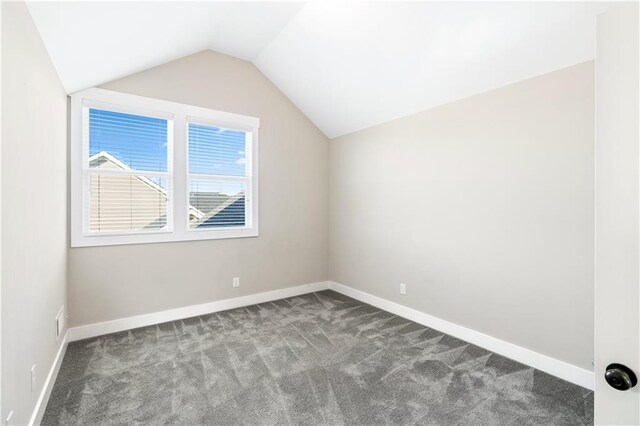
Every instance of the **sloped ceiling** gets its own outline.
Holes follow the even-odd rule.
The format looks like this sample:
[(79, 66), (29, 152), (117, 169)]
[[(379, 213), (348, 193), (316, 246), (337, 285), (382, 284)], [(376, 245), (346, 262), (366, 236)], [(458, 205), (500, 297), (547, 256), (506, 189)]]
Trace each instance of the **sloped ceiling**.
[(296, 2), (29, 2), (28, 6), (65, 88), (70, 93), (134, 73), (206, 49), (211, 49), (253, 62), (269, 78), (330, 138), (341, 135), (594, 58), (595, 54), (595, 16), (613, 7), (613, 3), (573, 2), (341, 2), (319, 0), (306, 3)]
[(28, 7), (61, 80), (67, 91), (71, 93), (135, 73), (203, 50), (210, 49), (249, 61), (255, 58), (262, 50), (304, 5), (303, 3), (269, 2), (219, 2), (109, 1), (103, 2), (83, 1), (47, 2), (27, 2)]

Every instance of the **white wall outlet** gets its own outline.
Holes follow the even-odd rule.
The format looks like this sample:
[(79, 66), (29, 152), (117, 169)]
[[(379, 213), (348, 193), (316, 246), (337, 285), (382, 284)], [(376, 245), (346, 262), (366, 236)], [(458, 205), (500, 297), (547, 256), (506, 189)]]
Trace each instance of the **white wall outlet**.
[(232, 284), (233, 288), (236, 288), (240, 286), (240, 279), (239, 277), (235, 277), (233, 278), (233, 282)]
[(10, 411), (8, 415), (5, 420), (5, 426), (11, 426), (11, 420), (13, 416), (13, 411)]
[(36, 364), (34, 364), (31, 369), (30, 384), (31, 392), (33, 393), (35, 389), (36, 375)]
[(404, 283), (400, 283), (400, 294), (405, 295), (407, 294), (406, 284)]

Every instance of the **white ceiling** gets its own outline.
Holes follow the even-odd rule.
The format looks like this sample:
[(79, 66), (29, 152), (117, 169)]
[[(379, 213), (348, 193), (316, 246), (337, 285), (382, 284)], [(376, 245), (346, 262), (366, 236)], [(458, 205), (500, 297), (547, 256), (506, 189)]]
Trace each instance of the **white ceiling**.
[(255, 58), (259, 53), (304, 5), (304, 3), (286, 2), (189, 2), (176, 1), (168, 2), (146, 1), (50, 1), (46, 2), (30, 1), (27, 5), (66, 90), (71, 93), (141, 71), (203, 50), (210, 49), (248, 60)]
[(121, 77), (206, 49), (210, 49), (251, 61), (266, 75), (330, 138), (594, 58), (595, 54), (595, 16), (612, 7), (612, 3), (576, 2), (342, 2), (317, 0), (308, 3), (292, 2), (28, 2), (29, 8), (64, 86), (69, 93)]

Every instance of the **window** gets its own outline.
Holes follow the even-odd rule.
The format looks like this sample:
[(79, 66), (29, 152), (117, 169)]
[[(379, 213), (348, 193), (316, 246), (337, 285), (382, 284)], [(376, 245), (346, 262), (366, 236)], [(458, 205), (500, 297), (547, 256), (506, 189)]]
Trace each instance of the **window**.
[(257, 145), (259, 120), (255, 118), (99, 89), (90, 89), (72, 96), (71, 105), (72, 147), (71, 169), (72, 200), (71, 241), (72, 247), (246, 237), (258, 236), (257, 183)]
[(88, 133), (87, 137), (89, 156), (85, 164), (84, 179), (88, 181), (88, 213), (86, 234), (106, 234), (169, 230), (170, 216), (168, 207), (171, 181), (168, 166), (168, 157), (171, 123), (170, 119), (137, 115), (87, 107), (85, 122)]
[(250, 153), (251, 142), (251, 133), (243, 131), (222, 128), (211, 125), (188, 122), (188, 146), (189, 198), (191, 206), (199, 211), (212, 212), (218, 212), (214, 215), (208, 214), (199, 219), (190, 220), (190, 229), (207, 229), (219, 227), (243, 227), (246, 223), (246, 199), (251, 186), (250, 176), (247, 172), (247, 153)]

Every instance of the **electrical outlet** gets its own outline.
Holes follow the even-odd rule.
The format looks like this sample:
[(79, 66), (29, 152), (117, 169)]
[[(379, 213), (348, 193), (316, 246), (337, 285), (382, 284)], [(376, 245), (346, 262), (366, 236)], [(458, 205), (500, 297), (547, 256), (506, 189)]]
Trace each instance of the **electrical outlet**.
[(5, 422), (5, 426), (11, 426), (11, 420), (13, 415), (13, 411), (10, 411), (7, 417), (6, 418)]
[(35, 389), (36, 373), (36, 364), (34, 364), (31, 369), (31, 376), (30, 382), (31, 392), (33, 393)]
[(233, 280), (233, 284), (231, 285), (235, 288), (239, 287), (240, 285), (240, 278), (238, 277), (234, 277)]
[(406, 284), (404, 283), (400, 283), (400, 294), (405, 295), (407, 294)]

